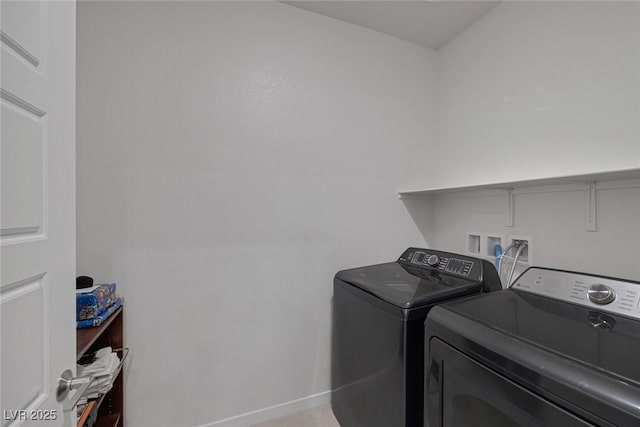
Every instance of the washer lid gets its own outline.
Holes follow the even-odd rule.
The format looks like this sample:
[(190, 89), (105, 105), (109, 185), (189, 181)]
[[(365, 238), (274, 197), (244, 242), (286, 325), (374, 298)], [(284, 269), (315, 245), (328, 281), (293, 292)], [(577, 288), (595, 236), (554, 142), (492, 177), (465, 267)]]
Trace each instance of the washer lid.
[(477, 282), (466, 280), (441, 273), (435, 270), (431, 271), (404, 265), (396, 262), (382, 264), (340, 271), (336, 274), (336, 278), (360, 288), (391, 304), (404, 309), (409, 309), (445, 301), (481, 291), (481, 284)]
[(477, 299), (452, 304), (448, 306), (450, 310), (497, 330), (585, 364), (609, 374), (618, 376), (626, 381), (634, 381), (640, 388), (640, 322), (638, 321), (516, 290), (493, 293)]

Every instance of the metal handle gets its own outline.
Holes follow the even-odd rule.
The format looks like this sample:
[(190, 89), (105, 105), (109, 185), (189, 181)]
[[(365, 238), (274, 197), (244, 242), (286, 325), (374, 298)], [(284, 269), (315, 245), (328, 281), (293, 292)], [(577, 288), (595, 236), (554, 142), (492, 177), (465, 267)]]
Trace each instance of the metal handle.
[(63, 405), (63, 412), (70, 412), (77, 404), (88, 388), (92, 385), (94, 381), (112, 375), (113, 377), (110, 384), (112, 384), (122, 368), (129, 354), (129, 348), (124, 348), (112, 349), (113, 352), (122, 352), (123, 354), (117, 367), (112, 373), (88, 376), (74, 378), (71, 370), (69, 369), (65, 370), (62, 374), (58, 384), (56, 396), (58, 402), (62, 402), (68, 395), (71, 390), (78, 390), (70, 401)]
[(95, 376), (74, 378), (71, 370), (67, 369), (62, 374), (58, 384), (56, 396), (58, 402), (65, 400), (71, 390), (77, 390), (72, 399), (63, 405), (63, 412), (69, 412), (73, 410), (82, 396), (95, 380)]
[(590, 312), (588, 318), (591, 324), (594, 328), (607, 329), (612, 329), (616, 325), (616, 321), (611, 317), (601, 313)]

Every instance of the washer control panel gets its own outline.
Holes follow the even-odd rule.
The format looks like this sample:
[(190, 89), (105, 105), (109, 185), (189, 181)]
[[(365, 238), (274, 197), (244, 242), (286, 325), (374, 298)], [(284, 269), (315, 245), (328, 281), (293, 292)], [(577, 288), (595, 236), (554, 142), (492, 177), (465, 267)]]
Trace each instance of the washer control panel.
[(553, 298), (603, 311), (640, 319), (640, 283), (622, 279), (608, 278), (573, 272), (569, 272), (535, 267), (530, 267), (514, 283), (512, 288)]
[(462, 255), (428, 249), (408, 248), (397, 261), (405, 263), (415, 266), (434, 269), (438, 271), (475, 280), (481, 280), (482, 276), (482, 268), (479, 260)]

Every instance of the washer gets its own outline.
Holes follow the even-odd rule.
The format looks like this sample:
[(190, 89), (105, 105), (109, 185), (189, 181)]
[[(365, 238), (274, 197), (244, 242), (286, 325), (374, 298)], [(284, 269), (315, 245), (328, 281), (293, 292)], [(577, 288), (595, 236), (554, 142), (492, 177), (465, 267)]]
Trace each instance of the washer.
[(409, 248), (394, 262), (340, 271), (336, 275), (334, 281), (332, 349), (332, 409), (342, 427), (421, 427), (423, 422), (424, 356), (424, 322), (428, 312), (435, 304), (467, 297), (489, 291), (502, 289), (494, 265), (486, 261), (462, 255), (428, 249)]
[(475, 426), (479, 427), (528, 426), (640, 426), (640, 282), (544, 268), (531, 267), (522, 274), (511, 289), (436, 307), (430, 313), (426, 322), (427, 382), (425, 426)]

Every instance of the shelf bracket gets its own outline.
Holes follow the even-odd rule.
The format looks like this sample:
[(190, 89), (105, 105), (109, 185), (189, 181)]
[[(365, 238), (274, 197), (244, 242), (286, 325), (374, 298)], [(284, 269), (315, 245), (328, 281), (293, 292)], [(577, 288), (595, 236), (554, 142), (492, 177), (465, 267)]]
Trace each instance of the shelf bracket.
[(506, 206), (506, 220), (505, 227), (513, 227), (514, 221), (514, 197), (513, 188), (505, 190), (507, 191)]
[(585, 184), (585, 230), (593, 232), (597, 231), (597, 223), (596, 221), (597, 217), (597, 201), (596, 182), (589, 182)]

